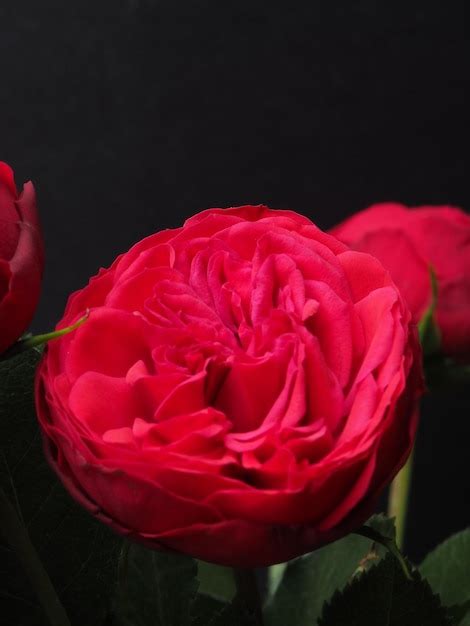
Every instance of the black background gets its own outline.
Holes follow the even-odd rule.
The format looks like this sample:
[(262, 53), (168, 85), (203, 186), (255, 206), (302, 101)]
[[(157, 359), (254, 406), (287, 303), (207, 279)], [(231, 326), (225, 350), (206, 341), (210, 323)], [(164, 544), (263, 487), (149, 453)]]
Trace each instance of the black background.
[[(93, 274), (138, 239), (160, 228), (180, 225), (183, 219), (202, 208), (260, 202), (305, 213), (326, 229), (354, 211), (376, 201), (397, 200), (410, 204), (450, 203), (470, 209), (469, 184), (464, 175), (468, 146), (464, 134), (468, 125), (466, 44), (464, 38), (464, 2), (311, 1), (147, 0), (0, 0), (0, 157), (14, 166), (18, 183), (32, 178), (37, 188), (47, 247), (47, 266), (41, 305), (33, 329), (50, 329), (60, 316), (69, 292), (84, 285)], [(469, 523), (468, 495), (470, 488), (467, 456), (470, 437), (470, 397), (464, 393), (427, 398), (417, 448), (415, 480), (409, 518), (408, 553), (417, 560), (437, 542)]]

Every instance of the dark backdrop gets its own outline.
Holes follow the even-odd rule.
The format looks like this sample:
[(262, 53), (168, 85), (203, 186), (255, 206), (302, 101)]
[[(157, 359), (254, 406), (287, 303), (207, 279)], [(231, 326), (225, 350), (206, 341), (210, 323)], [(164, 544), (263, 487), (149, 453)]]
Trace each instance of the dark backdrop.
[[(464, 38), (464, 1), (336, 1), (128, 0), (0, 0), (0, 158), (14, 165), (19, 183), (30, 178), (36, 183), (47, 246), (47, 267), (41, 304), (33, 329), (50, 329), (61, 314), (68, 293), (84, 284), (90, 276), (141, 237), (163, 227), (180, 225), (183, 219), (201, 208), (260, 202), (304, 212), (325, 228), (372, 202), (394, 199), (407, 203), (452, 203), (470, 209), (469, 185), (464, 173), (469, 146), (463, 135), (468, 123), (466, 46)], [(463, 394), (427, 400), (418, 445), (408, 538), (409, 554), (418, 559), (442, 538), (469, 523), (468, 496), (470, 489), (468, 457), (470, 399)]]

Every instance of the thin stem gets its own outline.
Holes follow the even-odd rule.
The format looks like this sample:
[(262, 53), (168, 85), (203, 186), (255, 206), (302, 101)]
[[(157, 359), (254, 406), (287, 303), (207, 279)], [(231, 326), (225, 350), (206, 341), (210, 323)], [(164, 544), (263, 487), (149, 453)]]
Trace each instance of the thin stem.
[(47, 333), (36, 335), (31, 335), (19, 340), (5, 352), (0, 357), (0, 361), (4, 361), (32, 348), (38, 347), (50, 341), (61, 337), (74, 331), (88, 319), (89, 315), (89, 310), (87, 309), (86, 313), (72, 325), (58, 330)]
[(395, 517), (396, 535), (396, 544), (400, 550), (403, 548), (405, 535), (408, 504), (410, 489), (411, 485), (412, 469), (414, 452), (412, 451), (405, 465), (396, 476), (390, 487), (388, 503), (388, 516)]
[(16, 555), (24, 569), (49, 621), (52, 626), (71, 626), (67, 615), (59, 599), (48, 575), (44, 568), (24, 526), (18, 516), (16, 511), (0, 487), (0, 531), (4, 538)]
[(237, 591), (237, 598), (241, 600), (247, 609), (254, 617), (258, 626), (264, 626), (261, 599), (254, 569), (246, 569), (236, 568), (233, 570)]
[(59, 330), (43, 334), (32, 336), (22, 341), (23, 347), (29, 348), (38, 346), (42, 345), (47, 342), (54, 339), (59, 338), (75, 330), (80, 326), (88, 319), (89, 315), (88, 309), (85, 314), (73, 324), (69, 326)]

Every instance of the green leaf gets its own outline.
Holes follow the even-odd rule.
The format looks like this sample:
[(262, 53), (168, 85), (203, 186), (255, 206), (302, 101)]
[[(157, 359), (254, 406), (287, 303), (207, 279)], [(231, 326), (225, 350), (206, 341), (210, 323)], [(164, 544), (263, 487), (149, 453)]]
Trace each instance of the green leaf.
[(217, 599), (212, 596), (198, 592), (192, 606), (193, 621), (191, 622), (191, 626), (258, 626), (255, 617), (249, 614), (239, 600), (236, 598), (230, 603), (225, 602)]
[(395, 539), (386, 536), (372, 527), (367, 525), (364, 525), (356, 531), (357, 534), (370, 539), (376, 544), (381, 545), (387, 549), (398, 561), (406, 577), (411, 579), (411, 572), (405, 559), (396, 544)]
[(453, 605), (447, 608), (450, 615), (454, 624), (460, 626), (470, 626), (470, 600), (463, 604), (457, 605)]
[(254, 616), (248, 614), (240, 604), (235, 601), (233, 603), (225, 605), (223, 609), (216, 615), (204, 623), (204, 626), (259, 626)]
[[(285, 626), (290, 623), (299, 626), (312, 626), (316, 624), (325, 601), (331, 598), (335, 590), (344, 588), (350, 579), (357, 573), (366, 569), (384, 557), (386, 550), (363, 537), (351, 534), (308, 555), (292, 561), (288, 564), (281, 582), (275, 594), (266, 607), (266, 622), (268, 626)], [(367, 524), (385, 536), (394, 538), (393, 520), (381, 515), (371, 517)]]
[(198, 570), (199, 592), (210, 595), (216, 598), (229, 601), (233, 599), (236, 589), (233, 575), (233, 571), (230, 567), (225, 567), (209, 563), (202, 561), (198, 561)]
[(288, 563), (284, 562), (285, 563), (279, 563), (269, 567), (268, 570), (267, 582), (268, 592), (268, 599), (272, 598), (276, 592), (283, 579)]
[[(448, 606), (457, 605), (467, 605), (470, 601), (470, 527), (450, 537), (429, 554), (425, 558), (419, 569), (423, 577), (427, 579), (435, 592), (439, 594), (443, 603)], [(463, 611), (463, 615), (467, 614), (462, 624), (470, 625), (470, 611)]]
[[(154, 551), (138, 545), (127, 544), (127, 556), (123, 559), (120, 574), (121, 583), (118, 590), (114, 612), (113, 626), (257, 626), (255, 618), (248, 613), (236, 597), (231, 603), (203, 592), (199, 588), (198, 577), (205, 578), (209, 569), (203, 565), (202, 572), (198, 573), (201, 562), (180, 554)], [(217, 572), (219, 568), (214, 566)]]
[(120, 626), (189, 626), (192, 622), (192, 606), (198, 587), (196, 561), (190, 557), (174, 553), (154, 551), (139, 545), (133, 544), (128, 546), (127, 563), (123, 573), (121, 568), (121, 583), (117, 596), (115, 609), (116, 623)]
[[(74, 626), (84, 624), (91, 626), (101, 624), (108, 611), (116, 574), (117, 557), (121, 541), (108, 529), (96, 521), (73, 501), (49, 467), (43, 455), (41, 438), (36, 419), (33, 398), (33, 377), (40, 354), (35, 348), (0, 363), (0, 486), (16, 510), (19, 521), (25, 528)], [(7, 541), (0, 542), (0, 595), (3, 613), (9, 615), (9, 624), (32, 626), (45, 624), (43, 611), (24, 571)]]
[(395, 541), (396, 535), (395, 522), (395, 518), (389, 517), (382, 513), (380, 513), (373, 516), (367, 521), (365, 525), (371, 527), (377, 532), (381, 534), (382, 536)]
[(192, 604), (191, 611), (192, 619), (191, 626), (207, 626), (211, 619), (213, 619), (221, 614), (225, 608), (227, 602), (225, 602), (205, 593), (198, 592)]
[(400, 565), (392, 555), (388, 554), (385, 558), (372, 568), (354, 579), (344, 590), (336, 592), (330, 602), (326, 604), (319, 622), (319, 626), (375, 626), (379, 625), (394, 626), (453, 626), (448, 613), (440, 603), (438, 596), (434, 595), (427, 581), (423, 580), (418, 572), (414, 572), (411, 580), (406, 578)]
[(438, 284), (436, 275), (433, 268), (430, 265), (429, 270), (432, 298), (429, 307), (427, 308), (418, 324), (419, 334), (424, 356), (435, 354), (440, 352), (441, 340), (441, 334), (435, 315), (438, 297)]

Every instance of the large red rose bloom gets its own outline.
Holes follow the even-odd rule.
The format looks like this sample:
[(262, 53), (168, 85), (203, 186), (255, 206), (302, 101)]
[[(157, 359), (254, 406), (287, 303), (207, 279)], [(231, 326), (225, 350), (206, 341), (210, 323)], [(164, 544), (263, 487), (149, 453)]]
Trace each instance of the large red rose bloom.
[(21, 194), (17, 193), (12, 170), (7, 164), (0, 162), (0, 354), (13, 344), (26, 329), (32, 318), (38, 302), (44, 262), (43, 244), (36, 207), (35, 191), (31, 182), (26, 183)]
[(421, 379), (419, 346), (409, 313), (389, 275), (374, 257), (352, 251), (295, 212), (248, 206), (204, 211), (188, 220), (181, 228), (160, 232), (142, 241), (91, 280), (88, 286), (71, 296), (60, 328), (74, 322), (90, 309), (89, 318), (77, 331), (49, 344), (37, 376), (37, 406), (48, 458), (71, 494), (94, 514), (123, 534), (158, 548), (175, 549), (205, 560), (232, 566), (263, 566), (293, 558), (351, 531), (370, 514), (378, 495), (406, 460), (415, 435)]

